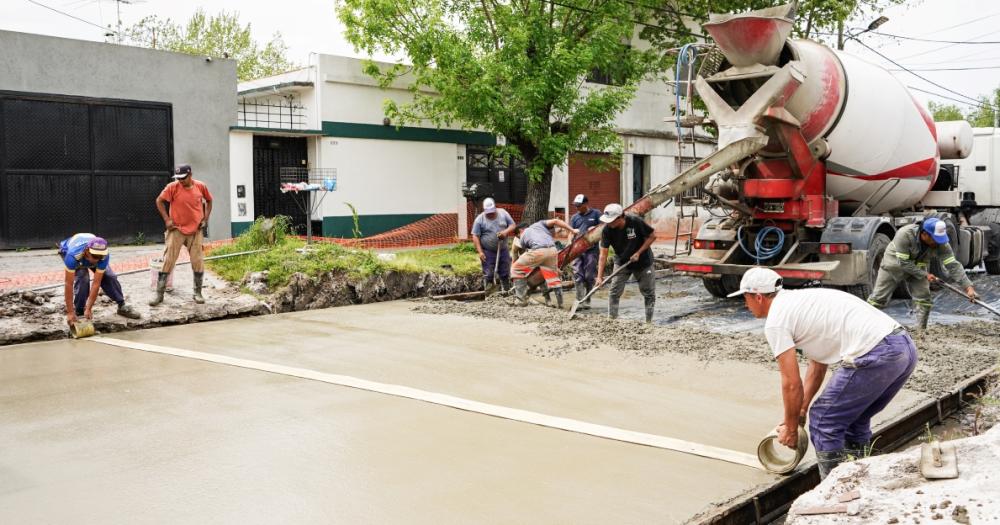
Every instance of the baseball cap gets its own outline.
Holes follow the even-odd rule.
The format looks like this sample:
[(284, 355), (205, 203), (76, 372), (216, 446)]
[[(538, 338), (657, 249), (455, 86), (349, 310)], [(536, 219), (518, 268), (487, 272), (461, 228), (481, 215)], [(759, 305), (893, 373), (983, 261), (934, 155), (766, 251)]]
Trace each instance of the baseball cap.
[(782, 289), (782, 277), (777, 273), (771, 269), (760, 267), (754, 267), (744, 273), (740, 283), (740, 289), (728, 295), (728, 297), (733, 297), (747, 293), (754, 293), (769, 294)]
[(98, 256), (106, 256), (109, 251), (108, 242), (104, 239), (99, 237), (95, 237), (87, 243), (87, 248), (91, 255)]
[(923, 223), (922, 229), (932, 237), (937, 244), (944, 244), (949, 242), (949, 238), (947, 232), (947, 226), (945, 222), (935, 218), (928, 218)]
[(573, 200), (573, 204), (578, 206), (584, 203), (588, 202), (588, 198), (583, 194), (577, 194)]
[(173, 179), (182, 179), (186, 177), (192, 173), (192, 167), (188, 164), (182, 164), (177, 166), (174, 172)]
[(496, 206), (495, 202), (493, 198), (486, 198), (483, 202), (483, 210), (487, 213), (491, 213), (496, 211)]
[(623, 215), (624, 211), (621, 205), (616, 203), (612, 203), (607, 205), (604, 209), (604, 213), (600, 218), (601, 222), (606, 223), (610, 223), (614, 221)]

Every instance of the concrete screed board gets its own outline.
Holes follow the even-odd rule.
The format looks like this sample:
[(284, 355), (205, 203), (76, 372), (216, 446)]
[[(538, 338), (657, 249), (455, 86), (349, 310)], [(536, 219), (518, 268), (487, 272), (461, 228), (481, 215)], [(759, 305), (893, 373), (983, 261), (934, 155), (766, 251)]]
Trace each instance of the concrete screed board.
[[(392, 523), (542, 522), (603, 523), (679, 522), (715, 503), (780, 478), (757, 470), (705, 458), (521, 423), (402, 398), (260, 371), (112, 346), (86, 340), (15, 345), (0, 349), (0, 470), (0, 523), (52, 522), (108, 523), (127, 516), (130, 523), (273, 523), (383, 522)], [(524, 351), (540, 342), (528, 329), (499, 321), (413, 313), (404, 301), (163, 328), (113, 335), (115, 339), (180, 348), (398, 384), (480, 401), (681, 439), (748, 453), (780, 417), (780, 391), (774, 369), (735, 362), (708, 364), (676, 356), (655, 376), (637, 369), (613, 349), (599, 348), (584, 359), (535, 358)], [(906, 390), (884, 415), (889, 417), (924, 398)]]

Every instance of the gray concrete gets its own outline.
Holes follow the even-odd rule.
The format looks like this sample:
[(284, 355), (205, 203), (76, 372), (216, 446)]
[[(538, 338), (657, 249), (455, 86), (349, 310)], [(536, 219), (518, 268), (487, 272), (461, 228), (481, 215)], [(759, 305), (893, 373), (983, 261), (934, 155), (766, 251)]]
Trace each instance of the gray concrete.
[[(84, 340), (16, 345), (0, 352), (0, 522), (152, 523), (677, 523), (710, 506), (779, 479), (762, 471), (680, 453), (612, 441), (495, 418), (401, 398), (264, 372), (104, 345)], [(525, 351), (540, 345), (566, 345), (572, 342), (540, 339), (530, 326), (457, 316), (414, 313), (407, 302), (392, 302), (129, 332), (112, 337), (352, 376), (749, 452), (781, 415), (778, 376), (771, 367), (739, 362), (704, 363), (689, 356), (669, 353), (640, 360), (601, 345), (560, 360), (533, 356)], [(925, 397), (906, 391), (883, 416), (890, 417)]]
[[(172, 104), (174, 157), (176, 163), (186, 162), (192, 165), (195, 178), (206, 182), (213, 193), (215, 208), (209, 226), (212, 238), (228, 238), (230, 234), (230, 192), (229, 177), (229, 127), (235, 123), (237, 81), (235, 60), (216, 59), (207, 63), (204, 57), (133, 47), (6, 31), (0, 31), (0, 90), (168, 103)], [(155, 195), (150, 197), (150, 206), (154, 205)]]

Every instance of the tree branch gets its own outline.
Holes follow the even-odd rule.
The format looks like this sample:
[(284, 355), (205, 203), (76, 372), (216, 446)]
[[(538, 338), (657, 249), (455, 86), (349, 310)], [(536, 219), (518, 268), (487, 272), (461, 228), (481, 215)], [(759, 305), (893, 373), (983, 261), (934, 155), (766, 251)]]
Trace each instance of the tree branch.
[(485, 17), (487, 21), (487, 25), (491, 33), (493, 39), (494, 45), (494, 49), (499, 52), (499, 41), (494, 25), (494, 23), (489, 13), (489, 10), (486, 4), (486, 0), (481, 0), (481, 4)]

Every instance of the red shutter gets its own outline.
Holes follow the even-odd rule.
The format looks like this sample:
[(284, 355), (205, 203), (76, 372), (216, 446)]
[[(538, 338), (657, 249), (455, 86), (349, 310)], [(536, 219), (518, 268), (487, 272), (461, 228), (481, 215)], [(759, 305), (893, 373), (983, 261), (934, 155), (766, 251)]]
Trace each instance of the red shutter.
[(570, 214), (575, 213), (572, 201), (577, 194), (583, 193), (588, 197), (590, 206), (600, 211), (609, 203), (621, 203), (620, 184), (620, 174), (618, 163), (614, 163), (610, 169), (598, 170), (587, 165), (586, 160), (601, 158), (610, 159), (610, 155), (601, 153), (578, 153), (571, 154), (569, 160), (568, 201)]

